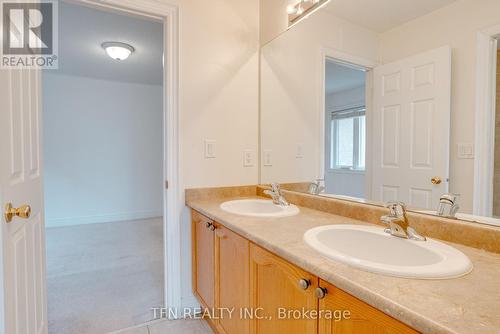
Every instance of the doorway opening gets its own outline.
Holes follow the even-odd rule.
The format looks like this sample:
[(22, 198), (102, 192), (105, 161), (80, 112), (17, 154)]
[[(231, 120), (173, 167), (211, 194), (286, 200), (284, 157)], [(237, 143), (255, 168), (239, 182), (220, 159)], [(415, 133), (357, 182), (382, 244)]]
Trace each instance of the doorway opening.
[[(59, 70), (43, 72), (43, 133), (44, 179), (49, 333), (105, 333), (141, 324), (154, 319), (152, 308), (164, 306), (164, 151), (163, 22), (150, 18), (69, 2), (59, 1)], [(123, 43), (130, 46), (128, 58), (121, 54), (113, 54), (106, 43)]]
[(361, 198), (367, 198), (365, 186), (366, 182), (366, 101), (366, 70), (327, 58), (325, 64), (325, 105), (325, 170), (324, 185), (326, 193)]

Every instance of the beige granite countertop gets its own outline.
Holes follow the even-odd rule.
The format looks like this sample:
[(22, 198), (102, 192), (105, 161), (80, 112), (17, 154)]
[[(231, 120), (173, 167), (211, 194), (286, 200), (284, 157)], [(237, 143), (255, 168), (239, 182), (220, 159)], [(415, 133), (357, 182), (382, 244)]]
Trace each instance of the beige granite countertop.
[(442, 333), (450, 333), (491, 334), (500, 333), (500, 254), (493, 253), (456, 244), (451, 244), (467, 255), (475, 267), (470, 274), (461, 278), (446, 280), (421, 280), (397, 278), (366, 272), (326, 258), (305, 244), (303, 237), (304, 232), (316, 226), (338, 224), (369, 224), (364, 222), (302, 207), (299, 215), (282, 218), (261, 218), (247, 217), (226, 213), (219, 208), (221, 202), (242, 197), (192, 200), (186, 204), (192, 208), (213, 219), (262, 247), (276, 254), (384, 312), (425, 334)]

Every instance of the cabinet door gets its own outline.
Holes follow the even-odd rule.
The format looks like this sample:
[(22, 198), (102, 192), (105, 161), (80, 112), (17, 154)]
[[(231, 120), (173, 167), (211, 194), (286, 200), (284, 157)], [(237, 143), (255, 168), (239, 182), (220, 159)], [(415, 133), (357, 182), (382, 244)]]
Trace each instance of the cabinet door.
[[(310, 274), (265, 250), (251, 243), (250, 248), (250, 304), (259, 317), (265, 316), (267, 318), (251, 320), (251, 334), (274, 334), (278, 333), (289, 334), (317, 334), (317, 320), (312, 318), (308, 319), (296, 313), (292, 317), (287, 315), (283, 318), (283, 310), (287, 311), (317, 310), (318, 300), (313, 293), (318, 283), (318, 278)], [(308, 288), (300, 285), (302, 279), (309, 283)]]
[(214, 308), (214, 251), (214, 232), (211, 227), (213, 223), (213, 221), (193, 210), (192, 211), (192, 250), (193, 290), (204, 308)]
[[(220, 310), (218, 319), (216, 324), (219, 334), (249, 334), (249, 322), (240, 318), (240, 311), (248, 307), (249, 303), (249, 241), (243, 238), (237, 234), (218, 224), (216, 231), (215, 246), (216, 253), (215, 266), (216, 307)], [(226, 309), (233, 310), (231, 317), (226, 310)]]
[(319, 321), (319, 334), (414, 334), (419, 333), (395, 319), (374, 308), (369, 305), (326, 282), (320, 280), (320, 286), (326, 289), (327, 293), (324, 299), (320, 299), (319, 306), (320, 312), (326, 311), (337, 312), (349, 311), (351, 317), (347, 318), (332, 316), (333, 317), (323, 315)]

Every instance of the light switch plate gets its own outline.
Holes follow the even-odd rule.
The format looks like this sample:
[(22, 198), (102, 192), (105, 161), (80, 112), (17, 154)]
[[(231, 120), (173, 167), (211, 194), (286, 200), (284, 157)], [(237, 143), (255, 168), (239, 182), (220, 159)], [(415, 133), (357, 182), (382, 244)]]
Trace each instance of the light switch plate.
[(268, 167), (272, 166), (272, 150), (264, 150), (263, 153), (263, 165)]
[(244, 150), (244, 164), (243, 162), (244, 167), (254, 167), (255, 163), (253, 162), (255, 161), (254, 152), (253, 150)]
[(205, 158), (207, 159), (216, 158), (216, 141), (214, 140), (205, 140), (204, 143), (204, 148)]
[(459, 159), (474, 159), (474, 145), (471, 143), (459, 143), (458, 146), (458, 150), (457, 154)]

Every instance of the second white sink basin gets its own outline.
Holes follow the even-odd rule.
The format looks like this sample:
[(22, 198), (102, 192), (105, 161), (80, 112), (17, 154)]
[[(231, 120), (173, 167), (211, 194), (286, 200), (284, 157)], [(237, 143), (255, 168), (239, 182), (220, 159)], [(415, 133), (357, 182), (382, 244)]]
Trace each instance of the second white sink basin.
[(299, 213), (299, 208), (292, 204), (288, 206), (282, 206), (274, 204), (271, 200), (255, 199), (246, 199), (244, 200), (235, 200), (222, 203), (220, 207), (223, 210), (230, 213), (246, 216), (261, 217), (284, 217), (291, 216), (295, 215)]
[(406, 278), (431, 279), (443, 279), (460, 277), (472, 271), (472, 265), (468, 257), (458, 250), (441, 242), (429, 239), (425, 241), (415, 241), (396, 237), (384, 232), (382, 227), (358, 225), (328, 225), (311, 229), (305, 233), (304, 239), (308, 245), (327, 257), (370, 272)]

